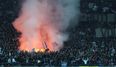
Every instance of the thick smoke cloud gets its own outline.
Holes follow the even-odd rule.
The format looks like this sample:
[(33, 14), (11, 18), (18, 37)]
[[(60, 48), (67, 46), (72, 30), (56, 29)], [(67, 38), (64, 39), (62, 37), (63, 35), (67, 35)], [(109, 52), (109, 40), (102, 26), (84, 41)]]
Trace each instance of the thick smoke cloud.
[(60, 50), (63, 46), (63, 42), (67, 40), (68, 38), (68, 34), (61, 31), (65, 31), (70, 26), (69, 23), (73, 24), (75, 23), (69, 21), (74, 18), (74, 17), (78, 15), (79, 11), (77, 7), (79, 1), (77, 0), (26, 0), (23, 4), (22, 9), (20, 15), (13, 23), (14, 27), (19, 31), (22, 33), (22, 34), (19, 39), (21, 45), (20, 45), (19, 49), (21, 50), (25, 50), (30, 51), (34, 48), (35, 49), (40, 49), (47, 48), (52, 51), (56, 51)]

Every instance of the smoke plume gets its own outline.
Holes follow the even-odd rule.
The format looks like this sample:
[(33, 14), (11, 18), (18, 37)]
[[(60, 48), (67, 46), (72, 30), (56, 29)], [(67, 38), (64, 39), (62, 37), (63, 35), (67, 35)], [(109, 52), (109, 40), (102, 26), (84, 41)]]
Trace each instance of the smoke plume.
[(68, 27), (70, 27), (69, 23), (73, 24), (74, 23), (69, 21), (74, 18), (77, 14), (78, 16), (78, 7), (77, 9), (78, 0), (26, 0), (23, 4), (20, 14), (20, 15), (13, 23), (13, 25), (17, 30), (18, 31), (22, 33), (19, 39), (20, 45), (19, 49), (22, 50), (31, 51), (33, 49), (44, 49), (48, 48), (51, 51), (56, 51), (60, 50), (63, 46), (63, 42), (67, 40), (68, 38), (68, 34), (64, 32)]

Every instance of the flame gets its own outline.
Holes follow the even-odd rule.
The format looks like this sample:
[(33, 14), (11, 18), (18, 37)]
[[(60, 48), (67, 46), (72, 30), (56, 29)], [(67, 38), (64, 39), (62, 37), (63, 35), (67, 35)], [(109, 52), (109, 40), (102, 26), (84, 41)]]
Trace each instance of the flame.
[(35, 49), (35, 52), (40, 52), (40, 49)]
[[(43, 48), (44, 49), (49, 49), (50, 51), (54, 51), (55, 47), (53, 46), (55, 41), (54, 38), (54, 37), (58, 38), (55, 36), (53, 36), (59, 33), (56, 27), (53, 26), (45, 22), (38, 26), (37, 27), (36, 29), (36, 25), (34, 29), (32, 29), (32, 31), (28, 29), (27, 28), (25, 32), (25, 27), (27, 27), (22, 25), (26, 25), (25, 24), (29, 18), (30, 17), (28, 17), (24, 15), (25, 16), (22, 16), (16, 19), (13, 23), (14, 26), (17, 30), (22, 32), (22, 34), (19, 39), (20, 44), (21, 44), (19, 48), (20, 50), (24, 51), (28, 51), (28, 52), (32, 51), (33, 48), (37, 49), (36, 52), (40, 51), (41, 53), (41, 51), (44, 52)], [(41, 21), (36, 21), (39, 22)]]
[(49, 2), (46, 0), (45, 0), (41, 3), (37, 1), (39, 0), (27, 0), (26, 4), (25, 2), (24, 4), (21, 11), (22, 11), (20, 15), (13, 23), (13, 25), (17, 30), (18, 31), (22, 33), (19, 39), (20, 45), (19, 50), (24, 51), (29, 51), (29, 52), (33, 50), (31, 49), (35, 49), (35, 52), (41, 51), (39, 52), (45, 52), (45, 49), (49, 49), (51, 51), (58, 51), (63, 44), (63, 41), (66, 40), (66, 36), (63, 35), (60, 31), (61, 28), (60, 28), (62, 24), (61, 25), (62, 15), (62, 8), (58, 5), (56, 0), (52, 0)]
[(34, 52), (37, 52), (35, 53), (40, 52), (44, 53), (46, 51), (47, 50), (43, 48), (44, 49), (35, 49)]

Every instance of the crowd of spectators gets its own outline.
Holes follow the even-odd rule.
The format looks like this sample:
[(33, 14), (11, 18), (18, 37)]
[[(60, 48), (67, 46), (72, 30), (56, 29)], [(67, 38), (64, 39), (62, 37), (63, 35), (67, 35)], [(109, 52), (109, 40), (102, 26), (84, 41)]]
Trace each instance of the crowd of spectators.
[[(64, 63), (70, 66), (88, 65), (101, 65), (99, 66), (106, 65), (116, 65), (116, 39), (114, 38), (88, 38), (88, 34), (86, 30), (84, 31), (81, 30), (77, 31), (77, 28), (75, 28), (71, 29), (72, 32), (70, 33), (69, 40), (64, 43), (64, 47), (59, 51), (55, 52), (45, 51), (47, 52), (31, 52), (21, 51), (17, 50), (18, 46), (16, 39), (13, 39), (13, 43), (10, 39), (14, 38), (13, 37), (13, 36), (9, 38), (9, 37), (6, 38), (10, 40), (6, 41), (8, 40), (3, 40), (6, 42), (6, 46), (4, 42), (3, 45), (1, 42), (0, 47), (0, 65), (40, 65), (45, 66), (43, 65), (54, 66), (59, 66), (63, 63)], [(10, 43), (14, 44), (12, 45), (8, 44)], [(15, 47), (17, 48), (14, 48)]]
[(115, 10), (116, 6), (115, 8), (116, 4), (115, 6), (116, 1), (114, 0), (80, 0), (81, 2), (81, 9), (80, 7), (81, 11), (81, 12), (92, 13), (97, 13), (95, 12), (100, 13), (116, 13), (116, 8)]
[[(84, 27), (83, 23), (82, 26), (75, 26), (75, 27), (68, 30), (70, 35), (68, 41), (64, 42), (64, 46), (60, 51), (54, 52), (33, 52), (19, 51), (18, 48), (20, 46), (18, 42), (18, 38), (20, 34), (21, 33), (17, 33), (17, 32), (14, 28), (10, 22), (12, 22), (16, 17), (16, 15), (14, 13), (18, 11), (17, 9), (13, 9), (17, 7), (15, 6), (13, 6), (14, 8), (9, 7), (11, 6), (7, 6), (5, 7), (5, 4), (1, 2), (0, 3), (0, 17), (2, 17), (2, 19), (0, 18), (1, 23), (3, 21), (0, 26), (0, 65), (32, 65), (49, 66), (59, 66), (64, 63), (65, 64), (66, 64), (69, 66), (89, 65), (93, 66), (93, 65), (97, 66), (96, 65), (104, 66), (107, 65), (111, 66), (116, 65), (116, 39), (114, 36), (113, 38), (109, 37), (103, 37), (99, 38), (95, 37), (95, 32), (93, 29)], [(88, 10), (87, 9), (94, 11), (99, 10), (98, 8), (100, 8), (99, 5), (100, 7), (99, 3), (102, 3), (106, 0), (90, 0), (89, 4), (87, 4), (88, 6), (88, 8), (84, 10)], [(108, 12), (110, 11), (114, 13), (115, 13), (114, 4), (110, 5), (106, 5), (108, 4), (107, 2), (103, 4), (102, 7), (101, 11), (105, 12), (108, 11)], [(13, 0), (10, 1), (16, 5), (17, 5), (17, 2)], [(9, 0), (4, 1), (5, 3), (10, 4)], [(114, 3), (112, 2), (111, 1), (115, 1), (116, 0), (112, 0), (110, 1), (110, 3)], [(91, 2), (93, 1), (99, 1), (97, 2)], [(93, 25), (92, 25), (90, 26), (95, 26)], [(2, 8), (3, 6), (4, 8)], [(82, 9), (84, 9), (83, 7)], [(88, 26), (89, 28), (89, 25)]]

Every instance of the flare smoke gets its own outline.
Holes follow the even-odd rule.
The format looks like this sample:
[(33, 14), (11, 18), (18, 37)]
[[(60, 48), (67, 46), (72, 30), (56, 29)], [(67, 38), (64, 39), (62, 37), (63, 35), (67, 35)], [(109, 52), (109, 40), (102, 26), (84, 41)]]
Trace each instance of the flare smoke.
[[(19, 39), (20, 45), (19, 49), (21, 50), (25, 50), (30, 51), (34, 48), (37, 49), (47, 48), (51, 51), (56, 51), (60, 50), (63, 46), (63, 42), (67, 40), (68, 39), (68, 35), (61, 31), (64, 31), (69, 27), (71, 26), (68, 24), (72, 23), (72, 24), (74, 23), (69, 21), (72, 19), (77, 15), (78, 15), (78, 9), (77, 5), (79, 1), (77, 0), (27, 0), (23, 3), (20, 15), (13, 23), (13, 25), (17, 30), (18, 31), (22, 33)], [(46, 48), (44, 44), (44, 43), (45, 42), (46, 44)]]

